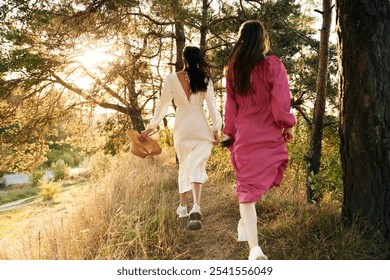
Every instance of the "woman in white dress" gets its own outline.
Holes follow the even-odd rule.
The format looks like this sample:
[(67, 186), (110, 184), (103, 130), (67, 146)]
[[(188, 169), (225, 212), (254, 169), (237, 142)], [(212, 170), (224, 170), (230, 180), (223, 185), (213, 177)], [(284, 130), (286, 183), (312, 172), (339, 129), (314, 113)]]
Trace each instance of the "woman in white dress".
[[(173, 98), (176, 107), (175, 121), (173, 134), (174, 138), (174, 146), (179, 162), (179, 171), (178, 178), (180, 198), (180, 204), (176, 211), (180, 218), (186, 217), (190, 216), (190, 221), (188, 227), (192, 230), (197, 230), (201, 228), (201, 215), (200, 202), (202, 185), (208, 178), (206, 172), (206, 163), (210, 155), (213, 144), (217, 144), (219, 140), (219, 132), (222, 126), (222, 120), (218, 111), (214, 94), (213, 84), (209, 75), (209, 68), (199, 48), (191, 46), (186, 46), (183, 51), (184, 69), (176, 73), (171, 74), (167, 76), (164, 82), (161, 98), (155, 112), (154, 116), (146, 130), (141, 133), (142, 136), (147, 136), (157, 127), (164, 117)], [(187, 207), (187, 197), (186, 192), (192, 190), (194, 204), (189, 214)], [(211, 133), (210, 127), (205, 114), (203, 106), (204, 100), (206, 100), (208, 111), (213, 124), (213, 133)]]

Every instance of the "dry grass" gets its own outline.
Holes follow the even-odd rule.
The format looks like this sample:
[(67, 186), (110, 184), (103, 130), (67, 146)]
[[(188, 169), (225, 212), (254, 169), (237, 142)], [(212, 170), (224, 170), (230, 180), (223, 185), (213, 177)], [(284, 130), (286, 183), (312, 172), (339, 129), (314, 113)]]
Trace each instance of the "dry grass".
[[(60, 194), (53, 205), (36, 204), (15, 212), (2, 214), (1, 220), (13, 220), (12, 228), (0, 225), (0, 259), (73, 259), (77, 260), (92, 259), (246, 259), (248, 252), (246, 242), (236, 242), (236, 227), (239, 217), (237, 201), (234, 188), (234, 175), (231, 168), (228, 154), (225, 150), (215, 149), (208, 165), (209, 180), (204, 187), (202, 197), (203, 229), (193, 232), (186, 230), (187, 220), (178, 220), (174, 211), (178, 203), (177, 176), (174, 153), (169, 150), (157, 157), (143, 160), (125, 154), (115, 160), (99, 158), (106, 173), (95, 166), (89, 183)], [(349, 228), (344, 227), (340, 220), (340, 202), (329, 200), (318, 206), (309, 205), (305, 201), (305, 192), (297, 171), (290, 168), (281, 187), (273, 189), (257, 204), (260, 243), (265, 253), (272, 259), (389, 259), (390, 246), (380, 240), (367, 239), (353, 226)]]
[[(2, 238), (0, 253), (0, 258), (5, 259), (151, 259), (173, 258), (174, 235), (169, 231), (176, 228), (177, 220), (172, 209), (177, 200), (176, 189), (176, 175), (171, 163), (163, 162), (172, 157), (167, 156), (156, 159), (142, 160), (126, 155), (112, 162), (111, 169), (103, 178), (96, 182), (92, 182), (72, 193), (57, 199), (57, 204), (49, 206), (45, 205), (35, 205), (35, 211), (45, 212), (32, 217), (25, 223), (24, 228), (20, 227), (19, 235), (15, 234), (11, 237), (7, 236)], [(28, 234), (20, 235), (23, 231)]]
[(320, 205), (314, 205), (306, 202), (306, 190), (303, 183), (296, 185), (296, 172), (291, 167), (287, 172), (282, 186), (270, 190), (257, 205), (260, 240), (264, 243), (262, 247), (271, 259), (286, 260), (357, 260), (390, 259), (390, 244), (379, 238), (367, 238), (358, 228), (356, 220), (350, 227), (346, 227), (341, 220), (341, 202), (332, 199), (328, 195)]

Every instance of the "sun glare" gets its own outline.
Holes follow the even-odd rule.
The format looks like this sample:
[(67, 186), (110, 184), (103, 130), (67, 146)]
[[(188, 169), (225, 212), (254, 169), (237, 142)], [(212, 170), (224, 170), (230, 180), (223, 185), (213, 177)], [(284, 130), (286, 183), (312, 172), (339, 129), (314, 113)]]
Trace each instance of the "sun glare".
[(109, 54), (107, 49), (105, 48), (96, 48), (92, 49), (87, 50), (82, 54), (75, 59), (90, 70), (92, 70), (98, 66), (103, 66), (108, 63), (113, 61), (116, 57), (111, 54)]
[[(102, 78), (104, 75), (104, 69), (106, 69), (109, 63), (115, 60), (116, 56), (110, 52), (111, 46), (99, 47), (93, 46), (80, 51), (81, 54), (75, 57), (74, 60), (77, 64), (81, 64), (88, 72), (97, 77)], [(90, 89), (94, 83), (94, 79), (88, 75), (86, 71), (80, 69), (77, 73), (73, 79), (75, 84), (84, 89)]]

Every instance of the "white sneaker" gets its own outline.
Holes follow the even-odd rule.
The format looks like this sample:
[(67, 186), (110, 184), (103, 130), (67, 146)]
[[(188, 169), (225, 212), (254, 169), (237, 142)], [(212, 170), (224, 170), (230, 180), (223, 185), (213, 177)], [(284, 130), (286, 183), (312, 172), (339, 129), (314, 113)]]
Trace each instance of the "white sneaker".
[(250, 254), (249, 255), (248, 260), (268, 260), (268, 257), (265, 255), (264, 254), (259, 246), (255, 246), (250, 250)]
[(189, 215), (190, 219), (190, 221), (188, 225), (188, 228), (191, 230), (198, 230), (202, 228), (201, 217), (201, 210), (199, 206), (199, 205), (194, 204), (194, 205)]
[(237, 227), (237, 232), (238, 236), (237, 241), (247, 241), (246, 235), (245, 232), (242, 221), (242, 219), (240, 219), (238, 224)]
[(187, 206), (182, 206), (180, 203), (179, 206), (177, 208), (176, 213), (178, 214), (179, 218), (184, 218), (189, 216), (187, 208)]
[(193, 207), (190, 212), (190, 216), (192, 213), (197, 213), (201, 214), (201, 209), (199, 205), (195, 204), (194, 203)]

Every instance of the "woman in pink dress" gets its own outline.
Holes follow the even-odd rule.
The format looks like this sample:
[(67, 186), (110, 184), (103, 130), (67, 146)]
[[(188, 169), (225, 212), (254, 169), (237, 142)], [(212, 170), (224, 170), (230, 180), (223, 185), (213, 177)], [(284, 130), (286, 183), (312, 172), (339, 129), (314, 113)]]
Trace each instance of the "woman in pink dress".
[(252, 20), (245, 22), (241, 25), (238, 38), (225, 68), (227, 100), (225, 106), (225, 125), (223, 131), (228, 137), (230, 144), (231, 159), (236, 175), (236, 190), (238, 196), (241, 220), (238, 225), (238, 241), (248, 241), (250, 250), (249, 259), (267, 259), (258, 244), (257, 219), (255, 204), (260, 198), (265, 193), (273, 186), (280, 186), (288, 160), (288, 155), (285, 143), (294, 137), (292, 128), (296, 121), (294, 116), (290, 111), (290, 94), (287, 73), (281, 61), (275, 55), (265, 56), (269, 49), (268, 36), (261, 22)]

